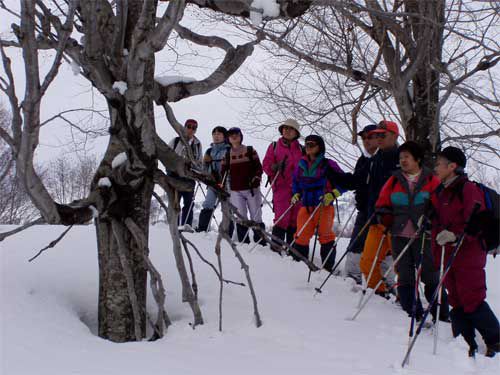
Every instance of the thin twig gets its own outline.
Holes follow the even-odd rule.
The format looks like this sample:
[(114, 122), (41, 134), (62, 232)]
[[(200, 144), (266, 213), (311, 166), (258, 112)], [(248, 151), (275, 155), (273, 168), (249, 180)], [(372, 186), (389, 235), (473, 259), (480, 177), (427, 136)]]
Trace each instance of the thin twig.
[(0, 233), (0, 242), (1, 242), (6, 238), (10, 236), (14, 235), (29, 228), (34, 225), (41, 224), (45, 223), (45, 220), (41, 217), (40, 217), (35, 220), (27, 223), (17, 228), (7, 232)]
[(61, 241), (68, 232), (72, 229), (73, 225), (71, 225), (61, 233), (61, 235), (56, 239), (50, 242), (47, 246), (42, 249), (34, 256), (28, 260), (30, 262), (37, 258), (40, 255), (47, 249), (55, 247), (56, 244)]

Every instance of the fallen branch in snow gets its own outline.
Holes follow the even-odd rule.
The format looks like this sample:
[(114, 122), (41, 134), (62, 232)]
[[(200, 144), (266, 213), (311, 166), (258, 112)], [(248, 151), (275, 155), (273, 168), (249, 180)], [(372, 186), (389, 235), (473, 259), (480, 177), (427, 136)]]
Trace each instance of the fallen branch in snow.
[(223, 284), (222, 280), (223, 274), (222, 268), (221, 253), (221, 248), (222, 236), (218, 236), (217, 242), (216, 243), (215, 250), (217, 257), (220, 276), (219, 301), (219, 331), (222, 332), (222, 312), (223, 292)]
[(181, 238), (186, 241), (186, 243), (190, 245), (195, 251), (201, 260), (205, 263), (210, 266), (217, 276), (218, 279), (228, 284), (232, 284), (244, 287), (246, 286), (245, 284), (241, 282), (237, 282), (222, 278), (215, 266), (205, 258), (203, 256), (196, 246), (189, 240), (184, 236), (181, 233)]
[(61, 241), (68, 232), (72, 229), (73, 225), (71, 225), (61, 233), (61, 235), (56, 239), (50, 242), (47, 246), (42, 249), (34, 256), (28, 260), (30, 262), (37, 258), (40, 255), (47, 249), (55, 247), (56, 244)]
[(180, 234), (180, 238), (185, 252), (188, 259), (191, 275), (191, 286), (195, 295), (196, 300), (198, 297), (198, 288), (196, 280), (196, 276), (194, 270), (193, 262), (186, 243), (183, 239), (183, 237), (181, 233)]
[(136, 341), (141, 341), (142, 337), (140, 321), (141, 321), (137, 296), (135, 290), (135, 285), (131, 268), (128, 260), (130, 256), (128, 251), (129, 247), (123, 242), (124, 234), (123, 235), (124, 229), (121, 223), (113, 219), (111, 223), (113, 234), (117, 243), (118, 254), (122, 268), (123, 274), (125, 276), (129, 298), (131, 304), (134, 322), (134, 332)]
[(188, 302), (192, 310), (194, 316), (193, 329), (197, 325), (203, 324), (203, 317), (195, 294), (189, 283), (189, 279), (182, 253), (181, 246), (180, 235), (178, 227), (179, 212), (180, 210), (179, 205), (178, 192), (169, 185), (162, 186), (168, 195), (168, 204), (167, 211), (168, 225), (173, 247), (173, 252), (182, 287), (182, 302)]
[(45, 220), (41, 217), (40, 217), (35, 220), (27, 223), (13, 230), (6, 232), (0, 233), (0, 242), (4, 240), (6, 238), (13, 235), (25, 230), (34, 225), (41, 224), (45, 223)]
[(253, 305), (256, 324), (257, 327), (261, 327), (262, 323), (258, 309), (257, 300), (252, 281), (250, 275), (249, 270), (249, 266), (245, 262), (238, 249), (236, 245), (229, 236), (228, 231), (230, 220), (231, 212), (230, 203), (226, 200), (221, 200), (221, 207), (223, 214), (222, 222), (219, 228), (219, 235), (217, 240), (219, 244), (222, 239), (227, 241), (231, 247), (236, 257), (239, 261), (247, 279), (249, 288), (251, 295)]
[(284, 250), (285, 248), (296, 257), (306, 264), (311, 271), (315, 272), (321, 269), (308, 259), (301, 254), (294, 248), (276, 236), (269, 233), (262, 228), (259, 223), (248, 219), (239, 213), (236, 207), (229, 202), (227, 202), (228, 209), (231, 215), (231, 220), (250, 229), (258, 233), (269, 243), (273, 242), (272, 241), (280, 243)]
[(160, 274), (151, 261), (148, 255), (150, 250), (146, 246), (147, 241), (145, 235), (138, 225), (130, 218), (126, 218), (124, 223), (134, 238), (138, 246), (142, 251), (143, 257), (150, 276), (150, 285), (153, 296), (157, 304), (158, 310), (156, 322), (154, 324), (150, 321), (156, 334), (151, 337), (150, 341), (153, 341), (159, 338), (163, 337), (163, 322), (166, 329), (172, 324), (165, 309), (165, 298), (166, 294), (162, 279)]

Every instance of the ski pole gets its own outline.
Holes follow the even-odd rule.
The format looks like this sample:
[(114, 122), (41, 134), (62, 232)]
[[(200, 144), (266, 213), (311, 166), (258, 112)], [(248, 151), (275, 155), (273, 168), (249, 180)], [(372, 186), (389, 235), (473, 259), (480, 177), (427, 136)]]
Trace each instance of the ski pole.
[(314, 294), (322, 293), (322, 289), (329, 279), (334, 273), (337, 268), (338, 268), (342, 261), (346, 256), (352, 249), (358, 240), (362, 236), (364, 232), (369, 226), (374, 216), (374, 212), (368, 219), (355, 238), (348, 247), (340, 259), (327, 276), (321, 285), (317, 288), (315, 288), (316, 293)]
[(364, 297), (368, 288), (369, 284), (380, 254), (381, 249), (383, 245), (384, 241), (387, 236), (388, 229), (386, 228), (384, 231), (380, 241), (378, 245), (375, 257), (373, 261), (367, 278), (366, 281), (365, 287), (364, 287), (360, 296), (360, 299), (358, 303), (358, 309), (360, 305), (361, 306)]
[(294, 239), (290, 245), (289, 244), (290, 249), (295, 243), (297, 238), (300, 237), (300, 236), (314, 216), (317, 210), (322, 206), (322, 202), (320, 202), (315, 208), (310, 216), (306, 221), (300, 230), (296, 235)]
[(270, 193), (271, 192), (274, 185), (277, 179), (280, 174), (280, 173), (279, 169), (276, 174), (273, 178), (271, 182), (270, 186), (267, 191), (265, 195), (263, 195), (263, 203), (260, 205), (262, 206), (264, 202), (267, 202), (267, 198)]
[[(318, 215), (318, 221), (315, 232), (314, 243), (311, 260), (314, 264), (314, 257), (317, 244), (317, 240), (318, 236), (319, 228), (321, 217), (322, 211), (323, 213), (323, 208), (324, 206), (322, 205)], [(308, 282), (309, 284), (312, 271), (313, 270), (309, 269), (307, 282)]]
[[(292, 203), (274, 223), (274, 225), (277, 225), (286, 215), (293, 207), (295, 205)], [(255, 243), (253, 247), (248, 251), (251, 252), (252, 252), (258, 244), (259, 243)]]
[[(217, 207), (218, 203), (218, 199), (217, 198), (216, 203), (213, 208), (213, 212), (211, 217), (210, 218), (207, 226), (207, 230), (210, 230), (210, 224), (213, 217), (214, 219), (217, 227), (218, 229), (219, 225), (216, 218), (215, 217), (214, 218), (215, 210)], [(205, 199), (207, 198), (207, 194), (204, 190), (200, 183), (199, 182), (200, 189)]]
[[(356, 318), (366, 305), (371, 298), (375, 293), (375, 292), (380, 286), (384, 282), (385, 282), (388, 276), (392, 270), (394, 270), (399, 261), (410, 247), (413, 243), (418, 237), (418, 235), (410, 239), (407, 244), (393, 262), (393, 263), (386, 271), (375, 287), (370, 292), (364, 300), (361, 306), (357, 310), (353, 316), (350, 320), (355, 320)], [(417, 226), (417, 233), (418, 233), (423, 229), (423, 225), (424, 215), (422, 215), (419, 220)]]
[[(438, 331), (439, 324), (439, 320), (442, 298), (442, 285), (439, 289), (438, 293), (438, 302), (437, 306), (436, 321), (434, 334), (433, 353), (435, 356), (437, 353)], [(441, 279), (443, 272), (443, 271), (445, 247), (444, 244), (441, 248), (440, 272), (440, 274), (439, 278)]]
[[(466, 233), (465, 229), (461, 235), (449, 259), (445, 268), (442, 276), (427, 308), (424, 313), (422, 319), (410, 344), (401, 365), (403, 368), (408, 362), (409, 357), (417, 339), (422, 330), (426, 320), (434, 304), (437, 302), (438, 292), (441, 288), (454, 260), (464, 241)], [(481, 207), (480, 203), (476, 202), (473, 209), (471, 214), (467, 220), (465, 224), (466, 229), (469, 224), (471, 219), (479, 209)]]
[(185, 225), (188, 220), (189, 222), (189, 217), (194, 205), (195, 198), (199, 187), (199, 183), (198, 182), (194, 191), (193, 197), (186, 215), (185, 220), (186, 221), (182, 222), (182, 213), (181, 216), (181, 225)]
[(348, 224), (353, 216), (355, 211), (356, 211), (356, 207), (354, 207), (349, 217), (343, 227), (343, 228), (340, 233), (336, 238), (334, 242), (334, 244), (330, 250), (327, 256), (323, 262), (321, 266), (321, 269), (323, 269), (327, 261), (332, 253), (336, 248), (338, 242), (341, 237), (342, 239), (342, 236)]
[(414, 290), (414, 294), (409, 332), (409, 336), (408, 345), (410, 345), (414, 332), (416, 318), (417, 308), (418, 302), (420, 298), (419, 287), (422, 269), (422, 261), (424, 253), (425, 239), (425, 230), (422, 235), (422, 241), (419, 259), (418, 261), (418, 265), (416, 273)]

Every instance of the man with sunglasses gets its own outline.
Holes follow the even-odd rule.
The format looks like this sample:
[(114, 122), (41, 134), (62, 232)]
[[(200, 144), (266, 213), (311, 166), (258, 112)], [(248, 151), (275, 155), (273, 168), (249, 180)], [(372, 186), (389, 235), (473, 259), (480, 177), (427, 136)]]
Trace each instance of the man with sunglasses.
[[(201, 163), (203, 154), (202, 153), (202, 146), (200, 140), (195, 135), (198, 125), (197, 121), (193, 119), (187, 119), (184, 125), (187, 142), (190, 147), (195, 160)], [(185, 179), (191, 184), (193, 188), (191, 191), (181, 192), (179, 194), (183, 201), (183, 205), (181, 215), (181, 221), (180, 225), (186, 225), (184, 224), (192, 225), (193, 215), (194, 193), (195, 181), (191, 179)], [(176, 137), (169, 142), (169, 146), (179, 155), (185, 158), (188, 158), (188, 150), (179, 137)]]
[(357, 161), (354, 170), (351, 187), (355, 192), (355, 202), (357, 213), (349, 245), (350, 251), (346, 257), (344, 272), (345, 276), (353, 279), (357, 284), (361, 284), (360, 258), (362, 253), (367, 233), (365, 230), (357, 239), (359, 233), (369, 218), (368, 213), (368, 198), (370, 194), (368, 189), (369, 175), (373, 161), (373, 157), (378, 149), (378, 141), (377, 134), (373, 132), (377, 129), (377, 125), (371, 124), (364, 127), (361, 131), (356, 134), (362, 139), (363, 147), (362, 154)]
[[(377, 136), (378, 150), (373, 157), (373, 162), (368, 177), (368, 181), (367, 188), (369, 192), (367, 206), (367, 217), (370, 218), (375, 211), (375, 204), (382, 188), (386, 182), (399, 167), (399, 157), (397, 140), (399, 136), (399, 130), (397, 124), (391, 121), (383, 120), (378, 124), (376, 129), (370, 133)], [(382, 276), (381, 269), (381, 264), (389, 254), (391, 247), (391, 239), (387, 229), (388, 223), (372, 223), (369, 228), (360, 261), (360, 267), (361, 271), (367, 280), (371, 270), (373, 262), (376, 262), (368, 283), (368, 288), (373, 288), (380, 280)], [(388, 298), (389, 287), (383, 282), (376, 293), (384, 297)], [(377, 259), (377, 251), (379, 255)]]

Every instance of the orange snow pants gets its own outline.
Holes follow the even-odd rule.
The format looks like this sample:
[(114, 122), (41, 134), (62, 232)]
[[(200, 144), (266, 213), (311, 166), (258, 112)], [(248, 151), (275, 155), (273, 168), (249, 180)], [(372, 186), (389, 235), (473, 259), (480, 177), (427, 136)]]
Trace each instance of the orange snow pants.
[[(333, 231), (333, 227), (335, 210), (333, 206), (322, 206), (316, 211), (313, 217), (304, 228), (304, 225), (310, 217), (315, 208), (316, 207), (301, 207), (298, 213), (297, 222), (297, 230), (295, 236), (296, 240), (295, 243), (304, 246), (308, 246), (311, 238), (314, 234), (317, 226), (319, 225), (318, 232), (319, 240), (320, 244), (325, 244), (335, 240), (335, 235)], [(301, 236), (298, 236), (299, 232)]]
[[(375, 260), (376, 254), (382, 238), (384, 230), (384, 226), (380, 224), (370, 226), (361, 256), (360, 261), (360, 268), (367, 281), (373, 263)], [(375, 266), (368, 284), (368, 287), (373, 289), (382, 277), (381, 268), (381, 264), (391, 250), (391, 236), (388, 234), (383, 241), (380, 250)], [(378, 289), (378, 291), (386, 291), (387, 289), (385, 283), (382, 283)]]

